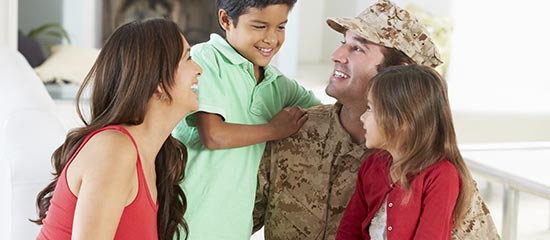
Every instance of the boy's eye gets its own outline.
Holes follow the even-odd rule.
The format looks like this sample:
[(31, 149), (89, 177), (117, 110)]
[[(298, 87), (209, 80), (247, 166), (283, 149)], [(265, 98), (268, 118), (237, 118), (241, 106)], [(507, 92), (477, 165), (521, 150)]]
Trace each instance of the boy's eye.
[(342, 45), (346, 44), (345, 40), (341, 40), (340, 42)]
[(258, 29), (263, 29), (266, 27), (262, 25), (252, 25), (253, 28)]
[(281, 30), (285, 30), (286, 26), (282, 25), (277, 27), (279, 28), (277, 29)]

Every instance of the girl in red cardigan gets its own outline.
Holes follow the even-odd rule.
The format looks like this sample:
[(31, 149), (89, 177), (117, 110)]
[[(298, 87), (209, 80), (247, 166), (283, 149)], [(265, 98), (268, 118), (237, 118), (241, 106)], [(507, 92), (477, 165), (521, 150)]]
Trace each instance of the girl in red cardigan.
[(453, 225), (463, 219), (469, 206), (473, 187), (473, 180), (458, 149), (447, 93), (446, 83), (438, 73), (431, 68), (417, 65), (406, 65), (385, 68), (369, 83), (367, 111), (360, 117), (366, 132), (366, 147), (382, 149), (368, 156), (359, 170), (355, 192), (348, 205), (338, 230), (337, 239), (374, 239), (379, 240), (390, 239), (450, 239)]

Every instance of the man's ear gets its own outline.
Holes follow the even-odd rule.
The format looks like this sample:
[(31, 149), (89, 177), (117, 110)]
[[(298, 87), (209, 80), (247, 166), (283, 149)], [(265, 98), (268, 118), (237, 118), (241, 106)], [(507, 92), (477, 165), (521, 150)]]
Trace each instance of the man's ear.
[(219, 9), (218, 12), (218, 18), (220, 26), (226, 31), (229, 30), (232, 23), (231, 19), (227, 14), (226, 10), (222, 9)]

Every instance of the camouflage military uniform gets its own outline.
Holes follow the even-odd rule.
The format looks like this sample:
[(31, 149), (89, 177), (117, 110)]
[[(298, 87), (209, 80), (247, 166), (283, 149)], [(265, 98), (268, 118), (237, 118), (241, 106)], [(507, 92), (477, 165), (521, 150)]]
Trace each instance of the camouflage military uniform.
[(452, 230), (451, 239), (454, 240), (467, 240), (472, 239), (495, 240), (499, 240), (500, 237), (496, 228), (493, 220), (488, 208), (476, 186), (473, 193), (470, 206), (471, 206), (462, 222)]
[(342, 105), (338, 103), (334, 105), (323, 105), (308, 109), (309, 119), (299, 132), (285, 139), (268, 143), (260, 167), (257, 197), (254, 212), (254, 226), (256, 231), (265, 224), (265, 239), (334, 239), (340, 221), (342, 217), (346, 206), (354, 190), (357, 172), (364, 158), (370, 151), (362, 144), (355, 144), (340, 123), (338, 114)]

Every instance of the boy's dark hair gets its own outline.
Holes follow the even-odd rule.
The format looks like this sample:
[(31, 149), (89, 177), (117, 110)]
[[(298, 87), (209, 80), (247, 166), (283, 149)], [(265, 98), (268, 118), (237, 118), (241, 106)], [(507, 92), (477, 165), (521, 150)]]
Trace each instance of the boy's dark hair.
[(233, 22), (234, 26), (237, 26), (239, 16), (247, 13), (250, 8), (257, 8), (262, 9), (267, 7), (271, 5), (286, 4), (291, 10), (297, 1), (298, 0), (216, 0), (217, 4), (217, 10), (224, 9), (227, 13), (227, 14)]

